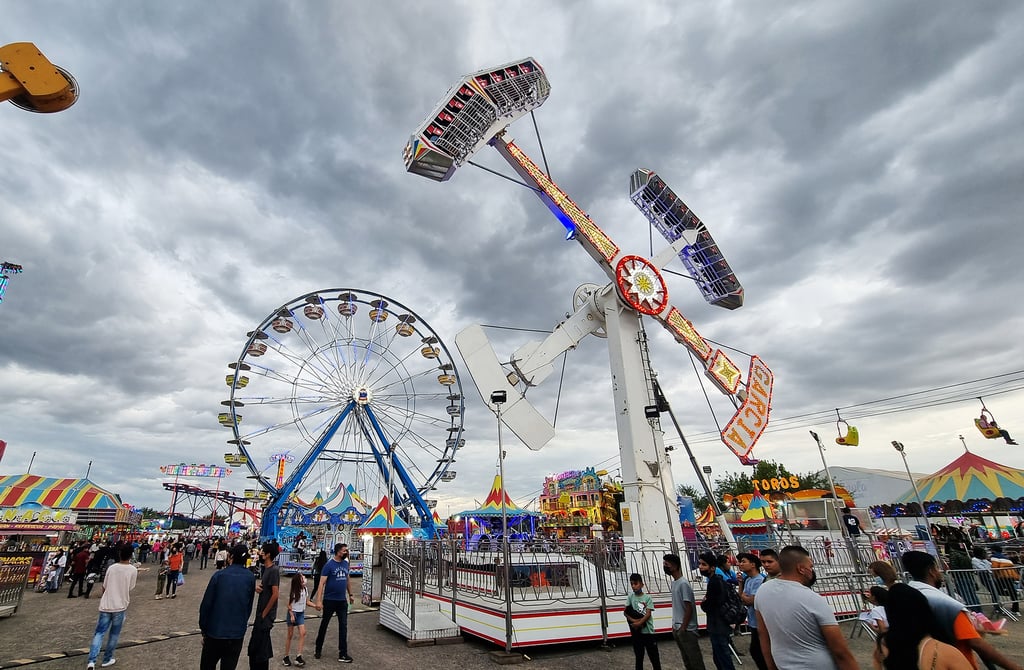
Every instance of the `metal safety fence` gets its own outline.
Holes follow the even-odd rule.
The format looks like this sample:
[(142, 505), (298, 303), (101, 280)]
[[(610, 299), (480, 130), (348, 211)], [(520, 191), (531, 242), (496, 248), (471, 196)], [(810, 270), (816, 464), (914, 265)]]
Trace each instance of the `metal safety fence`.
[[(412, 620), (417, 595), (436, 595), (442, 600), (450, 600), (453, 614), (458, 601), (469, 599), (480, 605), (499, 610), (513, 606), (518, 610), (543, 610), (551, 608), (569, 608), (581, 603), (598, 603), (602, 613), (602, 625), (607, 630), (607, 610), (623, 604), (631, 591), (629, 576), (634, 573), (641, 575), (647, 592), (658, 602), (670, 602), (672, 578), (663, 570), (663, 556), (672, 551), (665, 545), (637, 545), (605, 540), (498, 544), (482, 549), (470, 549), (457, 540), (446, 539), (429, 542), (398, 541), (387, 544), (382, 555), (384, 594)], [(869, 607), (862, 596), (874, 583), (873, 576), (852, 569), (853, 560), (836, 551), (829, 562), (827, 554), (816, 560), (819, 576), (813, 588), (827, 600), (839, 620), (854, 619)], [(683, 575), (690, 583), (699, 602), (705, 593), (705, 581), (697, 570), (697, 550), (686, 550), (681, 554)], [(816, 556), (827, 547), (811, 545), (808, 549)]]

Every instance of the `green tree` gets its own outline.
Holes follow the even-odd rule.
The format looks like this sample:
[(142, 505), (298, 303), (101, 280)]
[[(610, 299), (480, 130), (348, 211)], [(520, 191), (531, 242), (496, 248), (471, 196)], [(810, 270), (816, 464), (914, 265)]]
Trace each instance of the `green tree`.
[(679, 485), (677, 488), (677, 493), (682, 496), (692, 498), (695, 511), (698, 515), (706, 509), (710, 504), (710, 502), (705, 494), (692, 485)]
[(736, 496), (744, 494), (750, 494), (754, 492), (754, 487), (750, 476), (745, 473), (727, 473), (715, 479), (715, 485), (713, 491), (718, 501), (722, 501), (725, 495), (729, 495)]
[[(736, 496), (753, 493), (755, 489), (754, 480), (759, 483), (763, 480), (788, 480), (795, 474), (782, 464), (769, 460), (762, 460), (755, 467), (752, 476), (745, 473), (727, 473), (715, 479), (714, 493), (717, 499), (721, 501), (725, 495)], [(799, 489), (808, 489), (817, 488), (829, 490), (828, 478), (823, 471), (812, 471), (807, 473), (796, 475), (800, 483)], [(762, 493), (784, 492), (794, 490), (788, 486), (778, 490), (765, 491), (762, 485)], [(837, 480), (837, 486), (843, 485)]]

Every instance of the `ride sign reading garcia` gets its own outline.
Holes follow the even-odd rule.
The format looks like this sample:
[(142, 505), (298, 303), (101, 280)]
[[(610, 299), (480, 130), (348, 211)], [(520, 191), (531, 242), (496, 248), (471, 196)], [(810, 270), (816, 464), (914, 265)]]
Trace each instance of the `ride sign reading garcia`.
[(747, 394), (739, 409), (721, 433), (723, 442), (739, 456), (746, 456), (766, 427), (768, 422), (773, 384), (773, 374), (758, 356), (752, 356), (749, 371)]

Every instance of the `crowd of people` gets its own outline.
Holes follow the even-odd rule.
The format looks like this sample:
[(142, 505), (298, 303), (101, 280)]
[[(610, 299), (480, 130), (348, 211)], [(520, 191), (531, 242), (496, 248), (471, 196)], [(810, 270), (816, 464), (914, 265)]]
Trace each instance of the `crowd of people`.
[[(749, 656), (758, 670), (851, 670), (859, 667), (827, 599), (812, 589), (817, 579), (813, 558), (805, 548), (793, 544), (778, 551), (767, 549), (757, 553), (741, 553), (733, 557), (707, 552), (699, 554), (697, 568), (706, 583), (704, 597), (698, 601), (678, 554), (665, 554), (662, 569), (672, 578), (672, 633), (686, 670), (705, 670), (697, 622), (697, 608), (704, 612), (715, 670), (736, 670), (733, 660), (739, 653), (732, 641), (741, 623), (750, 631)], [(925, 551), (907, 551), (899, 558), (905, 581), (889, 561), (874, 561), (867, 570), (877, 581), (864, 595), (867, 611), (862, 618), (878, 638), (872, 665), (878, 670), (978, 670), (979, 662), (989, 669), (1024, 670), (1020, 664), (986, 641), (985, 617), (976, 616), (969, 605), (943, 591), (946, 585), (940, 560)], [(637, 670), (642, 670), (645, 656), (656, 670), (662, 668), (651, 621), (654, 603), (645, 592), (642, 574), (630, 575), (631, 590), (624, 611), (631, 631)], [(1014, 562), (1010, 562), (995, 569), (1014, 572), (1016, 583), (1022, 579)], [(991, 559), (981, 551), (979, 556), (992, 571)], [(986, 574), (981, 566), (975, 566), (975, 574)], [(996, 547), (992, 555), (1002, 556)]]

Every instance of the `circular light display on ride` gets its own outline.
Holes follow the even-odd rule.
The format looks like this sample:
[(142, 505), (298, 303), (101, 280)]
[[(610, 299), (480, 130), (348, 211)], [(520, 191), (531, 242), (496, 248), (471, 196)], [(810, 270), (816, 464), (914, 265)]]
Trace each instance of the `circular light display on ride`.
[(644, 315), (655, 315), (660, 313), (668, 303), (668, 291), (664, 280), (659, 271), (644, 257), (633, 255), (622, 257), (616, 267), (616, 282), (620, 295), (627, 305)]

